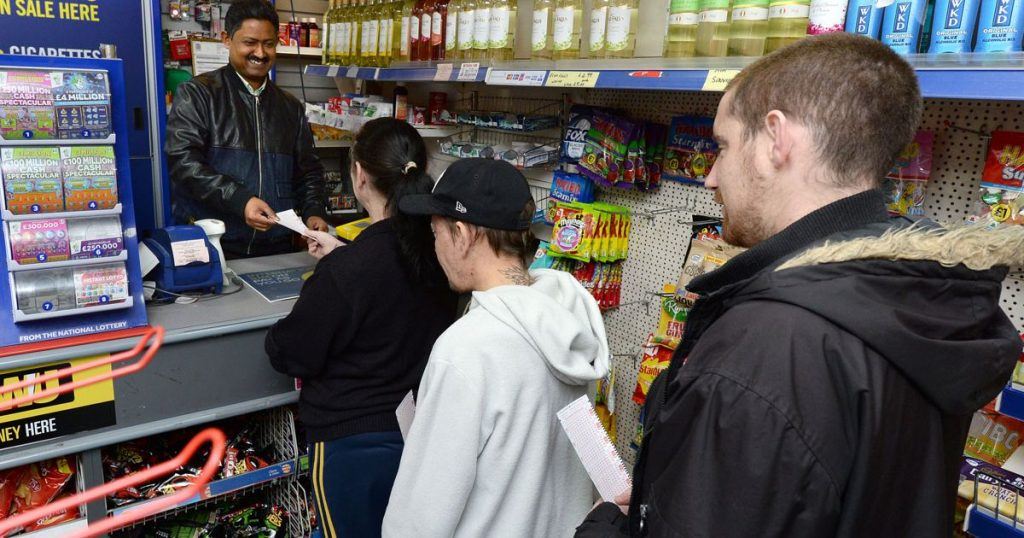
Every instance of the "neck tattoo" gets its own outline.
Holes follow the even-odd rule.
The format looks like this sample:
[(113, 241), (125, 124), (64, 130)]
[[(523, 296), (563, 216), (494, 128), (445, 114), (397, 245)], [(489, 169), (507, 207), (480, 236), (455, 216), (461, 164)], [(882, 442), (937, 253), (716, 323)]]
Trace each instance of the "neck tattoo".
[(517, 285), (528, 286), (532, 284), (532, 281), (525, 269), (521, 267), (510, 267), (503, 270), (502, 273), (511, 284)]

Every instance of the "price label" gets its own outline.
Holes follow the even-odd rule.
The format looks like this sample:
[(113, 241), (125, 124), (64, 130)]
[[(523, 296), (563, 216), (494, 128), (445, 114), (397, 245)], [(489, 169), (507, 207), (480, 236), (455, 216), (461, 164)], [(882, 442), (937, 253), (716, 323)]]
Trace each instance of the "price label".
[(434, 77), (434, 81), (450, 81), (453, 70), (453, 64), (449, 63), (439, 64), (438, 63)]
[(566, 71), (550, 71), (545, 86), (552, 87), (585, 88), (595, 88), (600, 72)]
[(332, 66), (327, 69), (327, 74), (326, 76), (330, 78), (337, 77), (339, 71), (339, 67), (337, 66)]
[(480, 64), (477, 61), (472, 63), (465, 63), (461, 64), (457, 79), (459, 81), (476, 81), (479, 73)]
[(356, 66), (351, 66), (353, 67), (349, 67), (346, 74), (346, 78), (357, 78), (359, 70), (360, 69)]
[(496, 70), (491, 69), (487, 75), (487, 84), (510, 86), (543, 86), (547, 73), (546, 71), (518, 71)]
[(724, 91), (729, 82), (741, 71), (738, 69), (710, 69), (700, 91)]

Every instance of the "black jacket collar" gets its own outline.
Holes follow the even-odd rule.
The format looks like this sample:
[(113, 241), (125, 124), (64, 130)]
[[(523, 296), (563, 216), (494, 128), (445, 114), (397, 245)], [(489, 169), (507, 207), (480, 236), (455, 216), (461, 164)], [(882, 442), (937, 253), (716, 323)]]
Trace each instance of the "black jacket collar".
[(885, 222), (888, 218), (884, 197), (880, 190), (869, 190), (845, 198), (814, 211), (768, 239), (737, 256), (719, 269), (694, 278), (686, 289), (701, 295), (710, 294), (728, 285), (746, 280), (787, 257), (825, 239), (834, 234), (859, 228), (873, 223)]

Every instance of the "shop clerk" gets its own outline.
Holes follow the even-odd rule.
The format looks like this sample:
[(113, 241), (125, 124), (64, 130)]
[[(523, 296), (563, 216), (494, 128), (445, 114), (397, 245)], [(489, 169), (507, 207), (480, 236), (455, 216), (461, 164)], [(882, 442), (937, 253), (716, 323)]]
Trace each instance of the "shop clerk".
[(314, 152), (312, 135), (305, 117), (302, 103), (276, 86), (268, 77), (276, 57), (278, 14), (266, 0), (243, 0), (232, 4), (226, 15), (223, 43), (230, 49), (230, 64), (180, 85), (168, 119), (166, 149), (171, 177), (173, 213), (178, 223), (190, 223), (200, 219), (213, 218), (224, 221), (227, 229), (221, 241), (227, 257), (249, 257), (283, 253), (291, 250), (290, 231), (276, 224), (275, 212), (291, 209), (301, 212), (309, 228), (326, 232), (323, 168)]

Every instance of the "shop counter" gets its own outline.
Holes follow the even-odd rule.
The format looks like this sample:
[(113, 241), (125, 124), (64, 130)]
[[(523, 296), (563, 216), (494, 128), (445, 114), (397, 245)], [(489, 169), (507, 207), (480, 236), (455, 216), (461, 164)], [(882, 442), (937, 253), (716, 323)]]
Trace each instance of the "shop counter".
[[(236, 293), (206, 298), (190, 304), (148, 305), (147, 310), (150, 325), (162, 325), (166, 331), (164, 344), (148, 366), (142, 371), (114, 380), (116, 425), (0, 450), (0, 469), (53, 457), (81, 452), (119, 442), (295, 402), (299, 398), (293, 379), (273, 370), (264, 351), (264, 340), (267, 328), (291, 311), (295, 299), (270, 303), (246, 285)], [(135, 337), (0, 358), (0, 370), (8, 370), (72, 359), (119, 352), (132, 348), (139, 340)], [(238, 273), (311, 266), (316, 262), (305, 252), (251, 259), (228, 261), (228, 265)]]

